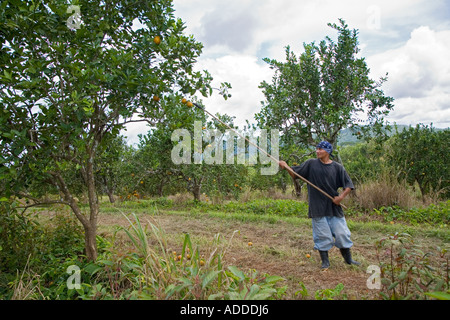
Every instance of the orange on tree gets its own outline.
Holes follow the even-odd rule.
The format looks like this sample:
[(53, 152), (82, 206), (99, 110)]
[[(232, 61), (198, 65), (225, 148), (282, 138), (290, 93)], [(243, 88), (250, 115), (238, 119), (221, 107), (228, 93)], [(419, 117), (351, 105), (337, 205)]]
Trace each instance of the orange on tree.
[(190, 101), (187, 102), (187, 107), (192, 108), (193, 107), (193, 103)]
[(153, 100), (157, 102), (161, 99), (156, 95), (154, 97), (153, 95)]
[(180, 101), (184, 104), (188, 104), (186, 103), (188, 102), (186, 98), (184, 98)]
[(153, 40), (155, 44), (159, 45), (161, 42), (161, 37), (159, 36), (155, 36)]

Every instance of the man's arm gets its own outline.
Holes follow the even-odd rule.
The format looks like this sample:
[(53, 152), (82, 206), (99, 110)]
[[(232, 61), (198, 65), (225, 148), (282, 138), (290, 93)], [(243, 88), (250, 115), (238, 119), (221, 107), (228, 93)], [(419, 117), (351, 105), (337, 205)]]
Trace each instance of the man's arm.
[(338, 196), (334, 197), (333, 203), (337, 205), (341, 205), (340, 204), (347, 196), (351, 191), (353, 189), (349, 188), (347, 188)]
[(293, 179), (297, 179), (297, 177), (290, 166), (284, 161), (279, 161), (279, 165), (281, 169), (286, 169)]

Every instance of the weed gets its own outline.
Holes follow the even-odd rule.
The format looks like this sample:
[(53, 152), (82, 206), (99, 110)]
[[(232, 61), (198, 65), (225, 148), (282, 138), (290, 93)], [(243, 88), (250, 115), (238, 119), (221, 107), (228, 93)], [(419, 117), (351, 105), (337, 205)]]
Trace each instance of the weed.
[(340, 283), (333, 289), (329, 289), (317, 290), (315, 293), (315, 299), (318, 300), (332, 300), (336, 298), (343, 298), (344, 300), (348, 299), (346, 295), (340, 295), (344, 288), (344, 284)]
[[(447, 250), (438, 248), (433, 252), (424, 252), (420, 246), (414, 243), (414, 239), (409, 234), (403, 233), (395, 233), (376, 242), (377, 255), (381, 270), (381, 281), (384, 287), (381, 296), (385, 299), (426, 299), (433, 292), (438, 292), (449, 289), (449, 276)], [(433, 255), (436, 261), (430, 260)]]

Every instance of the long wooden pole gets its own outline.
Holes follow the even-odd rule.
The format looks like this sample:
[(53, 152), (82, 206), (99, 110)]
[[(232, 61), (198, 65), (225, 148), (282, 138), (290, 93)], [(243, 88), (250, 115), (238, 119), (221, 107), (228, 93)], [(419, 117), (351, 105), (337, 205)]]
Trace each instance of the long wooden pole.
[[(280, 161), (261, 148), (239, 133), (234, 129), (228, 125), (223, 122), (204, 108), (203, 108), (196, 103), (192, 104), (209, 115), (216, 120), (231, 130), (242, 138), (246, 140), (247, 142), (255, 147), (260, 151), (261, 151), (277, 163), (278, 163), (279, 165)], [(311, 186), (331, 200), (333, 201), (334, 199), (333, 197), (311, 182), (294, 171), (290, 167), (285, 169), (287, 169), (287, 170), (303, 181)], [(342, 204), (339, 205), (346, 209), (346, 207)]]

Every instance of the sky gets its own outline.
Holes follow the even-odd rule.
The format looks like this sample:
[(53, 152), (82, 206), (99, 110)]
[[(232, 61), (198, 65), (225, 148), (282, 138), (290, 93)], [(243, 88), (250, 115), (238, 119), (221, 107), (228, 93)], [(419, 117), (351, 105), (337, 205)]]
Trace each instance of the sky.
[[(203, 53), (196, 64), (196, 70), (208, 70), (214, 79), (212, 85), (218, 88), (222, 82), (230, 82), (232, 98), (225, 101), (216, 90), (211, 98), (201, 98), (208, 112), (226, 114), (235, 117), (235, 125), (242, 129), (246, 122), (257, 124), (254, 115), (260, 111), (264, 96), (259, 86), (262, 81), (270, 82), (274, 74), (263, 58), (285, 61), (285, 49), (287, 45), (298, 56), (302, 53), (304, 43), (319, 42), (328, 36), (337, 37), (336, 31), (329, 27), (327, 23), (339, 23), (340, 18), (344, 19), (350, 28), (359, 30), (360, 55), (365, 58), (371, 71), (370, 78), (377, 80), (388, 73), (388, 81), (381, 86), (385, 94), (394, 98), (394, 109), (386, 119), (391, 123), (414, 125), (421, 123), (439, 128), (449, 128), (450, 122), (450, 0), (337, 0), (174, 0), (175, 17), (182, 19), (186, 26), (185, 33), (192, 36), (204, 45)], [(125, 134), (132, 140), (140, 133), (146, 133), (149, 129), (142, 126), (129, 127)]]

